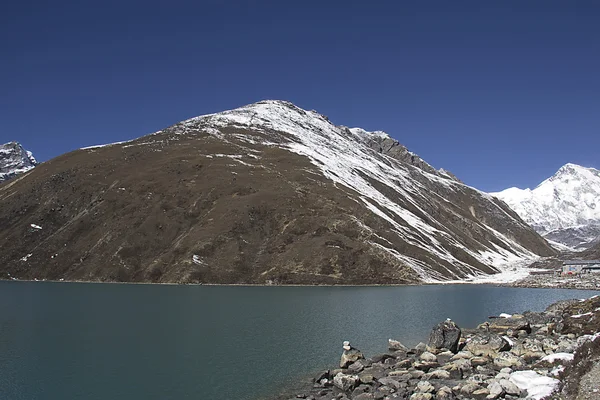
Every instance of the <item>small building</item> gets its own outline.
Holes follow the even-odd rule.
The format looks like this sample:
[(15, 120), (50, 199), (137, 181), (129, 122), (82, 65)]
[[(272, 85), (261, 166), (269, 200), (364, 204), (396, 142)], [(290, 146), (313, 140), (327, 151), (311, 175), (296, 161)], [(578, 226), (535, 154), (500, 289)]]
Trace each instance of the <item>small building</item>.
[(564, 261), (562, 267), (562, 275), (574, 275), (597, 270), (600, 270), (600, 260), (570, 260), (568, 261)]

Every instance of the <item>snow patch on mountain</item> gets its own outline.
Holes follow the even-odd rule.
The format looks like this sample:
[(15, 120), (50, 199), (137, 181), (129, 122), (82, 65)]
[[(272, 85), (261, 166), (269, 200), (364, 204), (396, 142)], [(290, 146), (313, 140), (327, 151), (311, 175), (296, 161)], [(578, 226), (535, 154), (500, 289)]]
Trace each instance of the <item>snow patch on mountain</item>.
[(0, 146), (0, 182), (10, 179), (18, 175), (26, 172), (34, 168), (37, 164), (37, 162), (30, 151), (26, 151), (18, 142), (10, 142)]
[(583, 250), (600, 236), (600, 171), (593, 168), (589, 168), (569, 163), (559, 169), (553, 176), (539, 184), (534, 190), (528, 189), (511, 188), (492, 194), (504, 201), (538, 232), (550, 240), (576, 250)]

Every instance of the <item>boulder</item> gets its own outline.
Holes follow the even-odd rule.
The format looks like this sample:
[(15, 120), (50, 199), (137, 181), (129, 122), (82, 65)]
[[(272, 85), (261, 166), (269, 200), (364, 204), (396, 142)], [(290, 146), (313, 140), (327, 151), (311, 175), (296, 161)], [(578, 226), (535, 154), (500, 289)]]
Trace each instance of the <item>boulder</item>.
[(482, 388), (474, 391), (471, 395), (473, 399), (477, 400), (481, 400), (486, 399), (489, 394), (490, 394), (488, 389), (486, 388)]
[(501, 352), (494, 358), (493, 362), (496, 367), (501, 368), (510, 367), (510, 368), (514, 367), (518, 368), (522, 367), (526, 364), (523, 358), (520, 357), (508, 352)]
[(468, 383), (460, 387), (460, 393), (462, 393), (464, 395), (470, 396), (474, 392), (482, 388), (478, 385), (473, 383)]
[(340, 372), (334, 376), (333, 380), (333, 384), (339, 389), (344, 392), (349, 392), (357, 386), (359, 380), (358, 376), (354, 375), (347, 375)]
[(408, 351), (414, 354), (419, 355), (423, 353), (427, 350), (427, 345), (421, 342), (420, 342), (415, 348)]
[(360, 372), (364, 369), (364, 365), (361, 362), (361, 360), (359, 360), (349, 365), (348, 368), (349, 372), (356, 374)]
[(508, 331), (517, 332), (521, 330), (531, 333), (531, 327), (529, 322), (524, 316), (520, 315), (514, 315), (509, 318), (496, 318), (491, 321), (489, 325), (489, 331), (497, 333), (505, 333)]
[(465, 349), (476, 356), (493, 356), (502, 351), (510, 350), (510, 345), (506, 339), (494, 333), (478, 333), (467, 342)]
[(436, 355), (437, 359), (438, 362), (442, 365), (443, 365), (450, 361), (454, 355), (452, 352), (448, 351), (444, 351)]
[(412, 360), (410, 359), (403, 359), (405, 360), (398, 361), (394, 366), (395, 369), (409, 368), (412, 364)]
[(471, 359), (471, 362), (474, 367), (488, 364), (490, 361), (489, 357), (475, 357)]
[(447, 320), (435, 326), (432, 331), (429, 338), (429, 347), (437, 349), (447, 349), (455, 353), (458, 351), (458, 345), (461, 335), (461, 329), (452, 320), (448, 319)]
[(447, 386), (443, 386), (437, 391), (436, 395), (436, 399), (439, 400), (454, 400), (455, 398), (454, 393), (453, 395), (452, 389)]
[(487, 397), (487, 399), (493, 400), (498, 398), (504, 395), (505, 391), (499, 382), (493, 382), (488, 386), (489, 394)]
[(506, 394), (514, 396), (520, 396), (521, 392), (520, 388), (515, 384), (509, 380), (505, 379), (503, 379), (499, 381), (499, 383), (506, 393)]
[(464, 375), (472, 370), (472, 366), (469, 359), (457, 359), (443, 366), (442, 369), (446, 371), (450, 374), (450, 379), (462, 379)]
[(410, 400), (431, 400), (434, 398), (432, 394), (430, 393), (422, 393), (418, 392), (420, 393), (413, 393), (415, 394), (411, 395)]
[(429, 352), (423, 352), (425, 353), (421, 354), (419, 358), (424, 361), (427, 362), (437, 362), (437, 356)]
[(390, 351), (400, 351), (407, 352), (410, 350), (405, 346), (399, 341), (391, 339), (388, 339), (388, 347)]
[(416, 388), (416, 392), (425, 393), (433, 393), (435, 390), (434, 386), (429, 382), (427, 381), (419, 381), (417, 384)]
[(436, 369), (426, 374), (429, 378), (430, 379), (442, 379), (446, 380), (451, 378), (450, 372), (447, 371), (442, 369)]
[(425, 361), (418, 361), (413, 364), (414, 368), (421, 371), (428, 372), (430, 369), (439, 367), (441, 365), (435, 361), (431, 362)]
[(361, 384), (369, 384), (373, 382), (375, 378), (374, 377), (372, 374), (363, 372), (358, 375), (359, 380)]

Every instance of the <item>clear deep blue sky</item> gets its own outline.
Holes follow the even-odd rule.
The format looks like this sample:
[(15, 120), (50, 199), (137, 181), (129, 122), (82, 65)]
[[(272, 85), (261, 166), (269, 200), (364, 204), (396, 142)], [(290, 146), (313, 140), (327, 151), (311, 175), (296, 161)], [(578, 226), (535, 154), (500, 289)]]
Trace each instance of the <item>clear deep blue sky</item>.
[(512, 186), (532, 187), (568, 162), (600, 168), (600, 1), (383, 1), (379, 2), (355, 1), (122, 1), (62, 2), (4, 1), (0, 8), (0, 142), (18, 140), (43, 161), (79, 147), (135, 138), (193, 116), (229, 109), (264, 99), (286, 99), (306, 109), (316, 109), (337, 124), (386, 131), (437, 168), (447, 168), (467, 183), (489, 192)]

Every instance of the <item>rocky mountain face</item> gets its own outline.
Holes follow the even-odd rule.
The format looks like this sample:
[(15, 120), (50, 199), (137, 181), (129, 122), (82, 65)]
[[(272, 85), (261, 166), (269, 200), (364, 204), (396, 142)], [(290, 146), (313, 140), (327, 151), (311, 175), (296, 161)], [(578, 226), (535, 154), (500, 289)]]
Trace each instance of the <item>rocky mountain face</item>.
[(16, 279), (50, 279), (124, 281), (224, 283), (366, 284), (428, 282), (470, 278), (500, 272), (508, 262), (556, 253), (549, 245), (500, 200), (465, 185), (444, 171), (437, 171), (386, 134), (336, 126), (324, 116), (281, 101), (263, 101), (233, 110), (194, 118), (133, 141), (77, 150), (40, 165), (24, 178), (0, 185), (0, 276)]
[(596, 243), (582, 254), (586, 259), (592, 259), (596, 260), (600, 259), (600, 241), (596, 241)]
[(37, 163), (31, 152), (27, 151), (17, 142), (10, 142), (0, 146), (0, 182), (5, 181), (34, 168), (37, 164)]
[(533, 190), (527, 189), (510, 188), (500, 192), (492, 194), (504, 201), (540, 234), (549, 240), (565, 245), (575, 250), (582, 250), (591, 246), (600, 238), (600, 171), (573, 164), (566, 164), (558, 170), (556, 174), (544, 181)]

